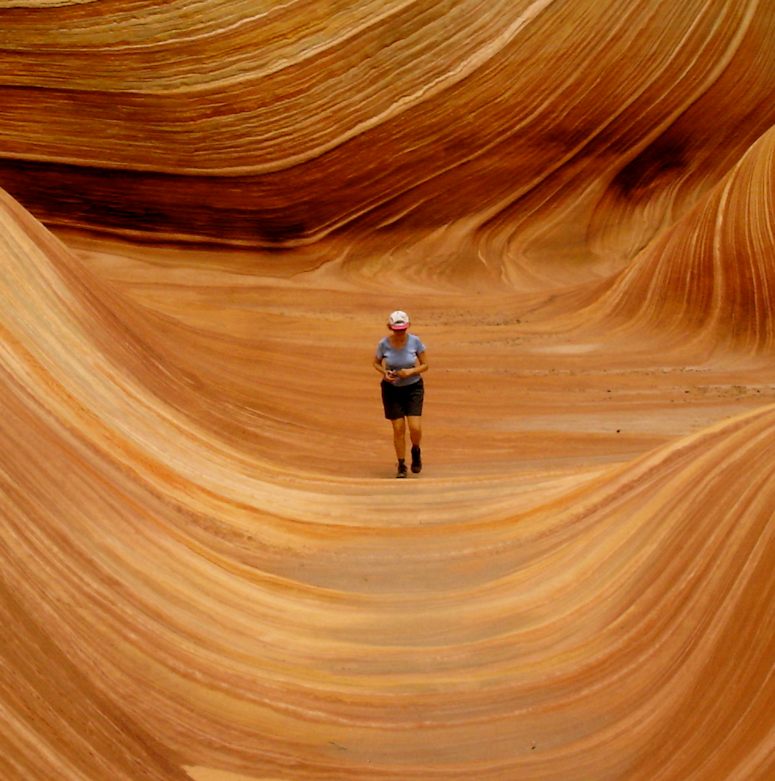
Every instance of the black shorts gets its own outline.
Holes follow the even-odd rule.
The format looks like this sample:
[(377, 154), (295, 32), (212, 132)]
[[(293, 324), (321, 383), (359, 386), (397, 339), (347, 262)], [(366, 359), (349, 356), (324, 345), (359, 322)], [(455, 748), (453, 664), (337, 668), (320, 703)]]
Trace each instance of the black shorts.
[(396, 420), (408, 416), (421, 416), (422, 412), (424, 396), (424, 385), (421, 377), (417, 382), (403, 386), (397, 386), (383, 380), (381, 384), (382, 399), (385, 419)]

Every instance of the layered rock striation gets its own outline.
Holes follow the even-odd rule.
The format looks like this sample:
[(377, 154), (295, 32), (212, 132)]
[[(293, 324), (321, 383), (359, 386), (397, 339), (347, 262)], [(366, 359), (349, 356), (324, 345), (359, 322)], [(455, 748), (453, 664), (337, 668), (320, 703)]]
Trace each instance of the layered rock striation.
[[(774, 171), (775, 8), (764, 0), (436, 2), (118, 2), (0, 0), (0, 624), (0, 776), (16, 780), (371, 781), (759, 780), (772, 778), (775, 554)], [(370, 362), (387, 311), (407, 308), (429, 352), (423, 475), (395, 482), (391, 439)]]

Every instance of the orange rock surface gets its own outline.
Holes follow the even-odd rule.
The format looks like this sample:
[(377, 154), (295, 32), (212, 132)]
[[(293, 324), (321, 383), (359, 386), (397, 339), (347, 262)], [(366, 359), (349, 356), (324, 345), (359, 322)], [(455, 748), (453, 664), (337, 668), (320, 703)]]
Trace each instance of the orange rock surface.
[[(775, 198), (775, 5), (765, 0), (452, 0), (331, 0), (327, 2), (0, 0), (0, 778), (12, 781), (427, 781), (763, 781), (775, 777)], [(422, 475), (394, 481), (392, 443), (370, 362), (388, 311), (406, 308), (429, 350)]]

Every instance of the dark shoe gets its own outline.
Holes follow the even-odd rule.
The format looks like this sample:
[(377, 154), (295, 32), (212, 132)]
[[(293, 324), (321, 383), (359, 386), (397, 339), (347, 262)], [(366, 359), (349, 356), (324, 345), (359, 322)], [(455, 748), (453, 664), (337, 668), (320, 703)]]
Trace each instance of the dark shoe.
[(404, 461), (402, 460), (398, 462), (396, 478), (407, 478), (407, 467)]
[(421, 473), (422, 467), (421, 450), (419, 446), (412, 446), (411, 451), (411, 455), (412, 459), (411, 464), (411, 471), (414, 473)]

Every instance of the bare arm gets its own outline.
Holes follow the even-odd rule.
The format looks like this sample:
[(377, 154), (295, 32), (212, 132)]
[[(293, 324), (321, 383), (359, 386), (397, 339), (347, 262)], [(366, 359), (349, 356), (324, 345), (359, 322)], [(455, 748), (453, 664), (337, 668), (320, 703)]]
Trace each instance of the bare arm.
[(385, 359), (375, 356), (372, 365), (375, 370), (382, 374), (384, 379), (388, 381), (393, 381), (395, 378), (394, 373), (389, 371), (384, 365)]
[(396, 376), (400, 378), (404, 378), (415, 375), (419, 375), (426, 371), (429, 367), (425, 351), (424, 351), (417, 354), (417, 360), (414, 367), (406, 369), (401, 369), (395, 372)]

